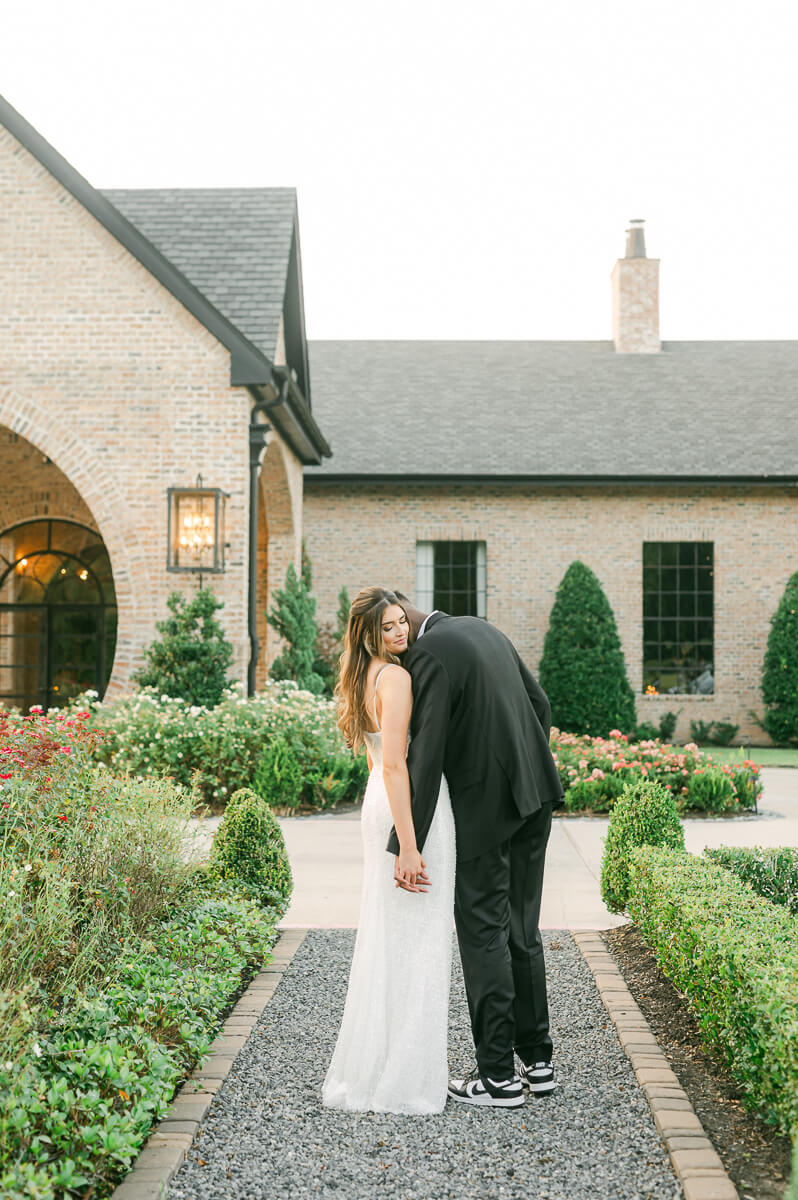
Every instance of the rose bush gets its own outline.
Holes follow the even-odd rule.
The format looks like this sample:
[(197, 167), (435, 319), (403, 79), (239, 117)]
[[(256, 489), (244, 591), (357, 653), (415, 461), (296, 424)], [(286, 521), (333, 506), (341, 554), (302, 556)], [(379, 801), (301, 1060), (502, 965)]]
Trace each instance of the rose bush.
[[(186, 786), (192, 786), (205, 801), (220, 807), (238, 788), (254, 786), (271, 745), (280, 738), (288, 746), (302, 776), (298, 796), (291, 795), (291, 805), (324, 808), (341, 801), (356, 801), (362, 793), (367, 773), (365, 755), (351, 756), (336, 725), (336, 704), (298, 688), (292, 681), (270, 682), (263, 691), (250, 698), (243, 697), (239, 685), (226, 689), (221, 703), (210, 709), (146, 689), (113, 701), (99, 702), (91, 692), (79, 700), (91, 713), (89, 724), (103, 736), (97, 746), (97, 756), (115, 772), (128, 772), (140, 779), (167, 777)], [(280, 807), (279, 791), (263, 798)]]
[(565, 793), (566, 811), (609, 812), (626, 784), (649, 781), (660, 783), (673, 795), (680, 811), (690, 810), (720, 813), (732, 813), (754, 808), (763, 787), (757, 764), (748, 760), (737, 766), (716, 762), (693, 743), (680, 747), (666, 744), (657, 739), (634, 742), (617, 730), (612, 730), (607, 738), (565, 733), (553, 727), (551, 734), (551, 745)]

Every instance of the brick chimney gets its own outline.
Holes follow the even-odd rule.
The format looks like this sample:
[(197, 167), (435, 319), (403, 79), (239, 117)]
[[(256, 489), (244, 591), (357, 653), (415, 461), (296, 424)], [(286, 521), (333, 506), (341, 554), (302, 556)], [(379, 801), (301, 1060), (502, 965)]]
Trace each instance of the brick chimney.
[(633, 219), (628, 230), (625, 257), (617, 260), (611, 276), (613, 337), (616, 353), (658, 353), (661, 349), (659, 330), (659, 260), (646, 258), (644, 224), (642, 219)]

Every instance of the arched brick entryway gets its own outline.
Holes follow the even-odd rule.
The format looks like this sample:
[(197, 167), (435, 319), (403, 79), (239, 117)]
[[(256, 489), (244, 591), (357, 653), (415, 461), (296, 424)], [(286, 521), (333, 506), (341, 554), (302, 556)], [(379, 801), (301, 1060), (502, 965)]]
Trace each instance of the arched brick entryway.
[[(134, 525), (129, 500), (120, 491), (111, 472), (99, 456), (92, 453), (76, 432), (62, 427), (36, 405), (9, 391), (0, 393), (0, 426), (22, 438), (52, 464), (69, 485), (60, 489), (61, 501), (74, 488), (71, 502), (76, 508), (82, 505), (83, 523), (97, 530), (108, 551), (114, 580), (118, 613), (118, 631), (113, 671), (108, 687), (108, 695), (127, 689), (136, 657), (142, 651), (137, 629), (151, 629), (155, 618), (149, 558)], [(30, 481), (29, 502), (25, 499), (25, 486), (6, 490), (8, 513), (0, 511), (0, 528), (44, 515), (81, 520), (76, 514), (42, 510), (53, 507), (41, 498), (42, 489), (33, 477)]]

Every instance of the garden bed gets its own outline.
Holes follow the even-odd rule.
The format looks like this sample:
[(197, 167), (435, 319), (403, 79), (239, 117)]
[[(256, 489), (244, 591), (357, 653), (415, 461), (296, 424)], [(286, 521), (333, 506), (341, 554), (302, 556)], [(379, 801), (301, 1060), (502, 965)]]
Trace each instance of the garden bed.
[(679, 748), (657, 739), (634, 742), (616, 729), (604, 738), (563, 732), (553, 727), (550, 742), (564, 791), (566, 812), (610, 812), (625, 787), (645, 780), (661, 783), (673, 796), (681, 813), (703, 813), (728, 816), (755, 810), (762, 787), (759, 768), (751, 759), (737, 765), (722, 762), (703, 752), (693, 742)]
[(222, 1018), (244, 982), (265, 962), (290, 895), (291, 877), (279, 827), (257, 796), (229, 806), (207, 868), (198, 864), (188, 843), (193, 796), (169, 780), (118, 778), (94, 760), (96, 736), (85, 715), (31, 713), (30, 717), (0, 717), (0, 1144), (0, 1195), (5, 1200), (96, 1200), (110, 1193), (167, 1107), (176, 1087), (202, 1060)]
[(782, 1200), (790, 1173), (790, 1141), (744, 1107), (742, 1090), (719, 1059), (705, 1048), (696, 1018), (687, 1000), (662, 973), (655, 956), (634, 925), (604, 931), (602, 936), (616, 960), (631, 992), (686, 1093), (731, 1178), (744, 1200)]
[(688, 996), (705, 1040), (723, 1060), (739, 1084), (747, 1105), (785, 1133), (798, 1128), (798, 924), (785, 905), (769, 901), (725, 867), (679, 850), (647, 846), (631, 852), (627, 909), (664, 971), (679, 990)]

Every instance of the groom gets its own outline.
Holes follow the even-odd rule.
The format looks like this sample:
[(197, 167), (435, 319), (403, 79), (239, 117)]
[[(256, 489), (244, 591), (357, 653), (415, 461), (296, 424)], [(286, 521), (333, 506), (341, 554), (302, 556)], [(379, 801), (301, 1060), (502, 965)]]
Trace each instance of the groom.
[[(478, 1065), (468, 1078), (450, 1081), (449, 1095), (469, 1104), (514, 1107), (524, 1102), (524, 1087), (537, 1096), (555, 1089), (543, 953), (539, 922), (545, 852), (551, 827), (552, 808), (563, 804), (563, 790), (549, 746), (550, 706), (545, 694), (507, 638), (483, 619), (421, 612), (398, 592), (415, 637), (402, 663), (412, 676), (413, 706), (408, 762), (417, 845), (421, 851), (435, 812), (442, 773), (448, 781), (456, 827), (455, 920)], [(386, 849), (397, 856), (399, 843), (393, 830)], [(515, 1072), (513, 1050), (521, 1061), (521, 1078)]]

